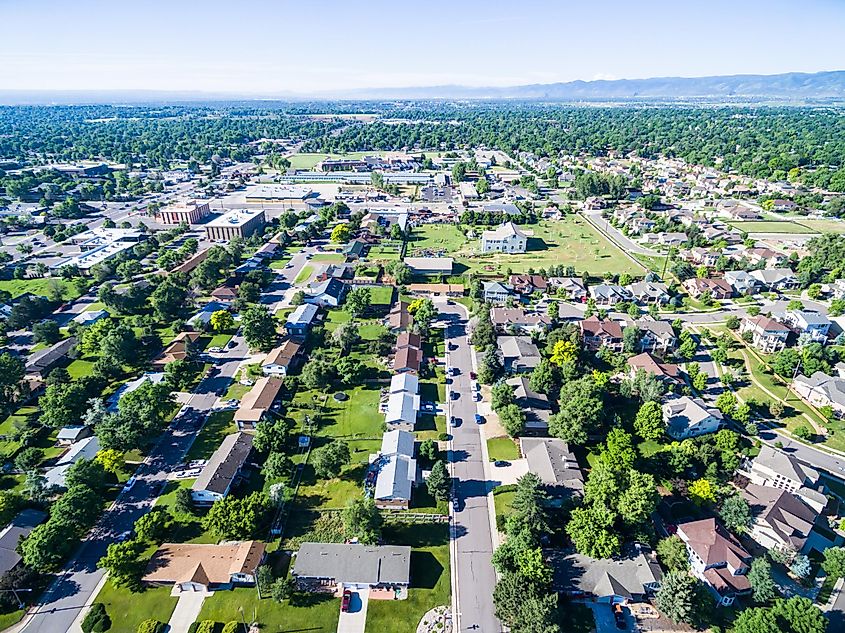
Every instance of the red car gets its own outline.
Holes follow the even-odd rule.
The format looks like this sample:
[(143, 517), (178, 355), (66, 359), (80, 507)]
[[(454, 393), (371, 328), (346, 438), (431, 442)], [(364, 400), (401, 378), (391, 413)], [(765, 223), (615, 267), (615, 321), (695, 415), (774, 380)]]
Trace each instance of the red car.
[(477, 379), (477, 375), (476, 372), (472, 371), (470, 373), (470, 377), (472, 380), (476, 380)]
[(349, 610), (351, 599), (351, 591), (347, 589), (343, 592), (341, 608), (342, 612), (348, 612)]

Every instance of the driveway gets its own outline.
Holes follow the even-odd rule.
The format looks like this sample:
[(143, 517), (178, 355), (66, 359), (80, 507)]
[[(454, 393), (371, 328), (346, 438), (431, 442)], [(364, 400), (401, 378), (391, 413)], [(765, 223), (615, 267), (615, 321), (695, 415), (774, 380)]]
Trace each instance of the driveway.
[(187, 633), (190, 627), (198, 618), (205, 598), (208, 594), (203, 591), (187, 591), (179, 594), (178, 600), (168, 624), (169, 628), (169, 633)]
[(346, 612), (341, 611), (337, 628), (337, 633), (364, 633), (365, 629), (369, 594), (369, 589), (352, 591), (349, 610)]
[(503, 485), (516, 484), (518, 479), (523, 475), (527, 474), (528, 470), (527, 460), (523, 459), (510, 460), (508, 466), (495, 466), (495, 464), (491, 464), (490, 471), (490, 476), (494, 482), (499, 482), (499, 485)]
[[(587, 603), (593, 612), (596, 628), (596, 633), (619, 633), (622, 629), (617, 628), (611, 605), (608, 603)], [(638, 629), (635, 625), (629, 609), (623, 606), (625, 612), (626, 624), (625, 631), (637, 631)]]

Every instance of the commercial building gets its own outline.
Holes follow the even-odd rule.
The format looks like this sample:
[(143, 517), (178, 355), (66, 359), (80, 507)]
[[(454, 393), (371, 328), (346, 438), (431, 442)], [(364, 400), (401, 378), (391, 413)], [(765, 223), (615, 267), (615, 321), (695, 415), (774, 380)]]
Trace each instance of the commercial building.
[(245, 238), (262, 229), (265, 223), (264, 210), (240, 209), (230, 211), (212, 220), (205, 225), (206, 233), (209, 240), (216, 241), (228, 241), (235, 237)]
[(264, 185), (257, 185), (248, 189), (245, 198), (247, 202), (301, 202), (313, 196), (314, 192), (308, 187), (296, 186)]
[(182, 202), (162, 208), (158, 211), (158, 219), (163, 224), (168, 224), (177, 225), (182, 223), (189, 224), (195, 224), (209, 215), (210, 211), (210, 207), (208, 201), (199, 201), (193, 200)]

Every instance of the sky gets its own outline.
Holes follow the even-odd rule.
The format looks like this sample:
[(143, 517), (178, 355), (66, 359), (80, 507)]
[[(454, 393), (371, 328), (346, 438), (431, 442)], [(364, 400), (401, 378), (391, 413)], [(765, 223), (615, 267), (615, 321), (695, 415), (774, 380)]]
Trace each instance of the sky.
[(363, 88), (445, 85), (503, 86), (576, 80), (805, 72), (845, 69), (845, 0), (586, 0), (450, 1), (361, 0), (225, 0), (145, 0), (141, 2), (78, 0), (0, 0), (0, 90), (121, 90), (134, 89), (219, 92), (246, 94), (321, 93)]

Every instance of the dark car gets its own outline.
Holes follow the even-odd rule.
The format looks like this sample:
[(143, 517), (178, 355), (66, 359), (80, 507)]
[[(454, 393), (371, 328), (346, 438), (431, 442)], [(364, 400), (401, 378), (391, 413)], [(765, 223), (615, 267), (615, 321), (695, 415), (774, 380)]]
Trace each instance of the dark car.
[(348, 612), (349, 610), (351, 599), (351, 591), (347, 589), (343, 591), (341, 610), (344, 612)]
[(511, 465), (511, 463), (505, 460), (497, 460), (493, 463), (495, 467), (506, 467)]
[(461, 422), (461, 419), (453, 416), (451, 419), (451, 426), (456, 427), (460, 426)]
[(452, 400), (456, 400), (457, 399), (460, 397), (460, 393), (457, 391), (451, 391), (450, 393), (450, 397)]
[(475, 420), (477, 424), (482, 424), (486, 421), (485, 420), (483, 416), (479, 414), (475, 414)]
[(477, 379), (477, 375), (476, 372), (472, 371), (470, 373), (470, 377), (472, 380), (476, 380)]

